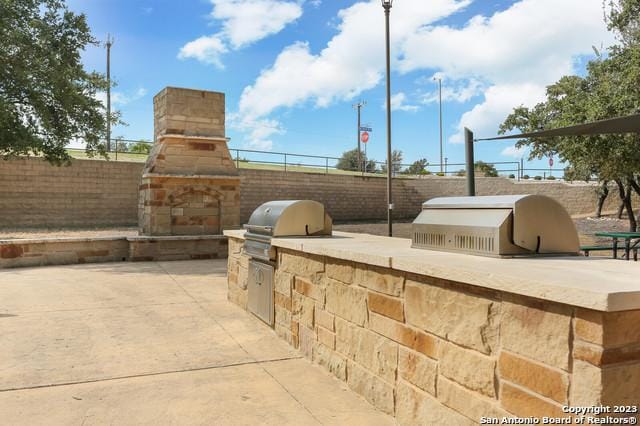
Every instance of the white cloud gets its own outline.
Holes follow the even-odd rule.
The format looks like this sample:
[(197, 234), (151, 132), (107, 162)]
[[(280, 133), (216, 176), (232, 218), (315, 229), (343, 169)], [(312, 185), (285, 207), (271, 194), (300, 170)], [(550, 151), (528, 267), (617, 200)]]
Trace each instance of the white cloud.
[(194, 58), (202, 62), (214, 65), (219, 68), (224, 68), (220, 58), (222, 54), (226, 53), (228, 50), (224, 43), (218, 35), (214, 35), (212, 36), (203, 36), (184, 45), (179, 52), (178, 57), (180, 59)]
[(281, 125), (277, 120), (269, 119), (252, 120), (245, 117), (241, 117), (237, 114), (229, 114), (227, 122), (229, 127), (244, 133), (246, 136), (243, 142), (243, 147), (249, 149), (262, 150), (267, 151), (271, 150), (273, 146), (273, 142), (270, 138), (271, 136), (286, 133)]
[(449, 141), (453, 143), (464, 143), (463, 128), (466, 127), (473, 131), (475, 137), (490, 137), (496, 135), (499, 123), (503, 121), (514, 108), (520, 105), (533, 105), (543, 100), (545, 95), (545, 87), (542, 85), (527, 83), (520, 84), (501, 84), (492, 86), (487, 89), (484, 94), (484, 101), (474, 106), (471, 110), (464, 113), (461, 118), (458, 127), (458, 131), (450, 137)]
[[(442, 101), (444, 102), (455, 101), (453, 102), (463, 103), (468, 101), (474, 97), (482, 94), (485, 86), (480, 80), (473, 78), (466, 80), (449, 82), (449, 81), (443, 79), (442, 86)], [(439, 102), (439, 92), (437, 88), (433, 91), (428, 93), (423, 96), (422, 102), (427, 104)], [(433, 84), (437, 84), (436, 80)]]
[(526, 148), (518, 148), (514, 146), (510, 146), (505, 148), (501, 151), (501, 155), (509, 157), (511, 157), (519, 159), (525, 156), (526, 152)]
[(523, 0), (490, 17), (475, 16), (462, 29), (446, 26), (424, 27), (409, 36), (401, 48), (403, 56), (399, 63), (400, 69), (404, 72), (422, 69), (438, 69), (451, 80), (472, 81), (476, 79), (486, 82), (485, 101), (463, 115), (456, 134), (451, 136), (450, 142), (462, 142), (462, 126), (472, 128), (477, 136), (490, 136), (496, 134), (498, 125), (515, 106), (522, 105), (529, 106), (544, 99), (544, 88), (564, 75), (575, 73), (574, 62), (578, 55), (592, 54), (592, 44), (611, 43), (613, 38), (606, 30), (602, 17), (601, 2), (596, 0)]
[[(575, 60), (582, 55), (591, 55), (591, 45), (611, 44), (613, 40), (602, 20), (601, 0), (522, 0), (491, 16), (476, 16), (460, 27), (438, 25), (438, 21), (466, 7), (472, 0), (405, 0), (393, 4), (391, 25), (392, 69), (402, 73), (424, 70), (446, 78), (443, 88), (443, 100), (464, 103), (484, 94), (484, 100), (464, 114), (450, 142), (462, 141), (460, 130), (465, 126), (472, 128), (478, 137), (495, 135), (499, 124), (514, 107), (522, 104), (530, 106), (543, 99), (545, 86), (554, 82), (563, 75), (575, 73)], [(338, 12), (337, 33), (318, 54), (306, 42), (298, 42), (287, 47), (278, 55), (272, 66), (262, 71), (254, 83), (245, 88), (240, 99), (239, 114), (256, 119), (266, 117), (281, 108), (295, 107), (311, 102), (317, 107), (325, 107), (334, 102), (353, 99), (362, 92), (380, 84), (384, 70), (384, 17), (378, 0), (359, 2)], [(434, 102), (437, 89), (424, 95), (423, 102)]]
[(213, 35), (203, 36), (186, 44), (181, 49), (178, 55), (180, 59), (194, 58), (204, 63), (212, 64), (222, 69), (221, 55), (232, 49), (236, 50), (251, 44), (268, 36), (279, 32), (288, 24), (298, 19), (302, 14), (302, 8), (300, 2), (276, 0), (210, 0), (213, 5), (213, 9), (210, 15), (213, 19), (221, 21), (222, 29)]
[[(391, 106), (391, 111), (396, 110), (410, 112), (414, 112), (418, 110), (419, 106), (407, 104), (407, 97), (405, 93), (399, 91), (399, 93), (392, 95), (390, 100)], [(383, 109), (386, 109), (386, 103), (382, 104)]]
[[(124, 106), (136, 101), (142, 98), (147, 95), (147, 90), (143, 87), (139, 87), (135, 92), (131, 93), (127, 93), (119, 91), (111, 91), (111, 104), (115, 107), (120, 106)], [(107, 100), (107, 96), (106, 92), (98, 92), (95, 97), (106, 106)]]
[[(286, 47), (277, 57), (272, 67), (262, 71), (254, 84), (245, 88), (240, 99), (239, 113), (258, 118), (267, 115), (280, 107), (292, 107), (312, 99), (317, 107), (327, 106), (335, 101), (352, 99), (365, 90), (375, 87), (383, 77), (384, 63), (384, 17), (379, 1), (373, 0), (366, 2), (360, 2), (339, 11), (338, 33), (319, 54), (313, 54), (308, 43), (299, 42)], [(422, 26), (447, 16), (469, 4), (470, 0), (443, 0), (428, 2), (421, 0), (406, 0), (393, 6), (394, 21), (403, 24), (391, 26), (393, 44), (392, 49), (397, 52), (399, 45)]]
[(216, 19), (223, 21), (223, 28), (221, 35), (230, 42), (233, 48), (237, 49), (281, 31), (286, 25), (298, 19), (302, 14), (302, 8), (300, 4), (293, 2), (270, 0), (211, 0), (214, 6), (211, 16)]

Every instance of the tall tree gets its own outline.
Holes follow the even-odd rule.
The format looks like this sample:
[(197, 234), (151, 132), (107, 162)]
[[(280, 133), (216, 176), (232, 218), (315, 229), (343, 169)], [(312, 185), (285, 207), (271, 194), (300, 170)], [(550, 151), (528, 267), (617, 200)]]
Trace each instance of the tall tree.
[[(345, 151), (337, 162), (336, 167), (337, 169), (353, 171), (357, 171), (361, 168), (358, 167), (358, 152), (357, 147), (356, 149)], [(375, 160), (369, 160), (361, 151), (360, 158), (363, 164), (363, 169), (365, 166), (367, 172), (376, 172), (376, 164)]]
[(498, 172), (496, 168), (493, 164), (486, 163), (482, 161), (476, 161), (474, 166), (474, 170), (481, 174), (485, 177), (498, 177)]
[(152, 143), (149, 141), (142, 139), (131, 146), (130, 151), (130, 152), (138, 154), (149, 154), (149, 153), (151, 149)]
[[(529, 132), (560, 127), (632, 114), (640, 112), (640, 13), (640, 0), (607, 0), (606, 5), (608, 26), (617, 36), (619, 43), (609, 48), (606, 57), (596, 50), (597, 58), (588, 63), (586, 76), (566, 76), (548, 87), (546, 101), (531, 108), (518, 107), (509, 115), (501, 126), (501, 132), (516, 128), (523, 132)], [(634, 214), (629, 193), (639, 187), (640, 171), (640, 135), (636, 134), (605, 135), (539, 138), (532, 138), (518, 141), (517, 146), (531, 146), (531, 158), (541, 158), (556, 153), (561, 160), (570, 163), (571, 176), (581, 176), (587, 180), (596, 174), (601, 182), (611, 181), (616, 183), (620, 197), (629, 218), (629, 228), (633, 231), (637, 229), (637, 221)]]
[(84, 15), (78, 15), (69, 11), (63, 0), (0, 0), (0, 155), (7, 157), (15, 155), (42, 155), (49, 161), (56, 164), (66, 163), (71, 159), (64, 148), (71, 140), (80, 139), (85, 142), (89, 154), (104, 153), (104, 148), (100, 142), (104, 138), (106, 124), (103, 104), (96, 98), (96, 94), (107, 89), (106, 79), (98, 73), (85, 71), (81, 62), (81, 52), (89, 45), (99, 44), (91, 34)]
[(423, 158), (418, 160), (417, 160), (410, 165), (405, 171), (405, 173), (410, 174), (423, 174), (427, 173), (427, 169), (428, 163), (427, 159)]
[[(392, 156), (391, 160), (392, 164), (392, 171), (394, 175), (401, 171), (402, 166), (403, 156), (403, 152), (400, 150), (393, 150), (392, 152)], [(386, 160), (384, 165), (383, 163), (381, 166), (382, 173), (386, 173), (387, 169), (386, 164)]]

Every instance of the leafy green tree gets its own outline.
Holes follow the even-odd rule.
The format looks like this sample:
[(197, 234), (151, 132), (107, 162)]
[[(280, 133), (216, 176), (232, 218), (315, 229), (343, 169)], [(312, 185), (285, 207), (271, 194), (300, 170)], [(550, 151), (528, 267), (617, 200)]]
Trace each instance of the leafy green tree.
[(144, 140), (140, 140), (131, 146), (129, 150), (131, 153), (142, 154), (149, 154), (150, 151), (152, 146), (151, 142)]
[[(343, 153), (341, 157), (336, 164), (336, 168), (343, 170), (356, 171), (361, 170), (358, 166), (358, 152), (357, 148), (352, 150), (346, 151)], [(361, 150), (361, 159), (364, 168), (365, 164), (367, 172), (376, 172), (376, 164), (375, 160), (369, 160)]]
[[(394, 175), (401, 171), (401, 167), (402, 169), (403, 154), (401, 150), (393, 150), (392, 152), (392, 156), (391, 160), (392, 164), (392, 172)], [(381, 169), (383, 173), (386, 173), (387, 169), (386, 159), (384, 164), (381, 165)]]
[[(482, 161), (476, 161), (474, 165), (474, 170), (477, 175), (481, 175), (485, 177), (498, 177), (498, 172), (494, 165), (486, 163)], [(455, 176), (460, 176), (458, 177), (466, 176), (466, 169), (461, 169), (455, 173)]]
[(91, 34), (84, 15), (78, 15), (69, 11), (63, 0), (0, 0), (0, 155), (7, 157), (15, 155), (43, 155), (45, 159), (55, 164), (68, 163), (71, 159), (63, 147), (73, 139), (85, 140), (88, 154), (104, 153), (104, 148), (100, 142), (104, 138), (106, 123), (103, 104), (96, 98), (96, 93), (107, 90), (107, 83), (104, 77), (98, 73), (85, 71), (81, 63), (81, 53), (89, 45), (99, 44)]
[(128, 152), (129, 150), (129, 145), (124, 141), (123, 137), (117, 137), (115, 141), (115, 146), (114, 148), (116, 152)]
[(427, 159), (423, 158), (418, 160), (417, 160), (410, 165), (405, 171), (406, 174), (411, 174), (415, 175), (420, 174), (424, 174), (427, 170), (428, 163)]
[[(633, 114), (640, 111), (640, 12), (640, 0), (607, 0), (606, 5), (608, 26), (616, 35), (619, 43), (611, 47), (605, 56), (596, 50), (597, 58), (588, 63), (586, 77), (566, 76), (547, 87), (547, 100), (531, 108), (519, 107), (514, 109), (501, 126), (501, 132), (516, 129), (527, 132), (549, 129)], [(640, 134), (613, 134), (602, 135), (543, 138), (532, 138), (518, 141), (517, 146), (531, 146), (530, 158), (541, 158), (555, 154), (570, 165), (567, 178), (581, 178), (587, 180), (596, 175), (601, 183), (612, 181), (617, 185), (620, 198), (629, 219), (629, 228), (633, 231), (637, 229), (637, 222), (633, 211), (631, 191), (640, 192)]]
[(475, 171), (479, 174), (482, 174), (486, 177), (498, 177), (498, 172), (494, 165), (486, 163), (482, 161), (476, 161), (474, 167)]

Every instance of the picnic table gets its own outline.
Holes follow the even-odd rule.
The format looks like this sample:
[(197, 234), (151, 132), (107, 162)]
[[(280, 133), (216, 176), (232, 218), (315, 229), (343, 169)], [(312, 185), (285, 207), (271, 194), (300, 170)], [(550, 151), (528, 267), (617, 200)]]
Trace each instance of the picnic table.
[(630, 253), (632, 249), (634, 253), (634, 261), (637, 261), (637, 254), (640, 242), (640, 232), (598, 232), (594, 234), (599, 237), (607, 237), (612, 238), (613, 242), (612, 246), (613, 254), (613, 259), (617, 258), (618, 240), (624, 240), (624, 248), (626, 260), (630, 260)]

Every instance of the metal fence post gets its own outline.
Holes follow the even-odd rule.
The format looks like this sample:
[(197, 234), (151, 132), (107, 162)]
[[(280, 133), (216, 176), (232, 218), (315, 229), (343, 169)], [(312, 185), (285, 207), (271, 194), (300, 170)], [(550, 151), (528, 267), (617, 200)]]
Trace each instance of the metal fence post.
[(287, 171), (287, 155), (285, 152), (284, 157), (284, 170), (286, 174)]
[(473, 132), (465, 127), (464, 129), (465, 141), (466, 172), (467, 190), (467, 196), (475, 196), (475, 173), (474, 166), (475, 168), (474, 157), (474, 146), (473, 148), (474, 141), (473, 136)]
[(329, 169), (328, 165), (329, 159), (328, 157), (325, 157), (326, 164), (325, 169), (325, 174), (329, 175), (328, 174), (328, 167)]
[(239, 150), (236, 149), (236, 168), (240, 169), (239, 168)]

